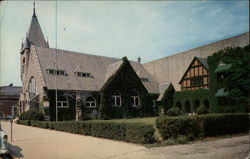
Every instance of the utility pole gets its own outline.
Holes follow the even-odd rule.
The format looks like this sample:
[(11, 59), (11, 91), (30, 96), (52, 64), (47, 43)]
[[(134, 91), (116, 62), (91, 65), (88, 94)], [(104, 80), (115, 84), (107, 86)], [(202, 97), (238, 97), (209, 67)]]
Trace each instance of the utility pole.
[(56, 3), (55, 16), (55, 47), (56, 53), (55, 57), (56, 55), (55, 64), (55, 97), (56, 103), (55, 101), (56, 105), (56, 121), (58, 121), (58, 114), (57, 99), (58, 99), (57, 96), (57, 77), (56, 79), (58, 71), (57, 70), (57, 0), (54, 2)]

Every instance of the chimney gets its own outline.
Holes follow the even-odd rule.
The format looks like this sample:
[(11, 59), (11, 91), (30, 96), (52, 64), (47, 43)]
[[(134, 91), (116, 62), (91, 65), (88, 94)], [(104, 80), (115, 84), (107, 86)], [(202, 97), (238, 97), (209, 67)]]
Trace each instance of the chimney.
[(138, 57), (137, 62), (141, 63), (141, 59), (142, 58)]

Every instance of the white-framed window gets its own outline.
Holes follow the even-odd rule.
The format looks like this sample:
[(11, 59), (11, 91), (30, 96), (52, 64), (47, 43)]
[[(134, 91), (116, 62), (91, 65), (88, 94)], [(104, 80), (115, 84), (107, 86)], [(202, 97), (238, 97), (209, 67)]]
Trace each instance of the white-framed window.
[(68, 101), (67, 97), (63, 96), (59, 96), (61, 97), (58, 97), (57, 102), (57, 107), (60, 108), (68, 108)]
[(33, 98), (36, 94), (36, 81), (34, 77), (31, 77), (30, 81), (29, 82), (29, 92), (30, 98)]
[(121, 105), (121, 96), (119, 92), (118, 91), (114, 91), (112, 94), (112, 106), (115, 107), (120, 107)]
[(131, 98), (132, 102), (131, 100), (132, 105), (130, 106), (135, 107), (140, 106), (140, 99), (139, 94), (135, 91), (133, 91), (131, 95)]
[(88, 96), (90, 97), (87, 97), (85, 102), (85, 106), (91, 108), (95, 108), (96, 106), (96, 101), (92, 96)]

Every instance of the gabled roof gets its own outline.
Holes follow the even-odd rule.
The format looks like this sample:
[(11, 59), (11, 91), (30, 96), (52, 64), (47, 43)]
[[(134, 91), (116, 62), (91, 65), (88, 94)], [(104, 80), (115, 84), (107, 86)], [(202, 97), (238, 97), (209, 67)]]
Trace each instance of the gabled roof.
[(195, 60), (197, 60), (203, 65), (201, 66), (205, 66), (203, 67), (208, 70), (209, 67), (206, 59), (204, 58), (198, 57), (196, 55), (188, 67), (184, 74), (179, 82), (179, 85), (181, 83), (183, 79), (186, 75), (189, 70), (189, 69)]
[(196, 56), (196, 58), (207, 70), (209, 67), (207, 61), (207, 59), (199, 57)]
[[(68, 74), (65, 76), (56, 76), (57, 80), (57, 89), (62, 90), (71, 90), (94, 91), (99, 91), (109, 77), (113, 75), (119, 67), (122, 62), (120, 59), (100, 56), (73, 52), (64, 50), (58, 50), (50, 48), (36, 46), (32, 45), (35, 49), (30, 49), (36, 51), (43, 74), (43, 75), (47, 89), (55, 89), (55, 76), (48, 73), (47, 69), (55, 69), (56, 53), (57, 55), (57, 70), (63, 70)], [(156, 80), (146, 71), (140, 63), (132, 61), (130, 61), (131, 65), (136, 72), (140, 72), (140, 77), (144, 77), (148, 78), (151, 82), (143, 82), (146, 89), (151, 93), (158, 93), (158, 84)], [(76, 76), (74, 72), (79, 72), (83, 72), (90, 73), (92, 77), (80, 77)]]
[[(142, 82), (144, 86), (147, 90), (149, 93), (153, 93), (158, 94), (159, 92), (159, 85), (157, 81), (147, 72), (141, 63), (133, 61), (129, 61), (132, 67), (135, 71), (136, 73), (139, 78), (146, 78), (149, 80), (147, 81), (142, 81)], [(105, 76), (105, 83), (113, 74), (117, 73), (116, 72), (120, 67), (123, 62), (122, 61), (118, 61), (120, 62), (117, 62), (108, 66), (107, 72)]]
[(171, 85), (170, 81), (169, 83), (164, 83), (159, 85), (159, 92), (160, 94), (157, 100), (157, 101), (161, 101), (161, 99), (162, 99), (165, 92), (169, 87)]

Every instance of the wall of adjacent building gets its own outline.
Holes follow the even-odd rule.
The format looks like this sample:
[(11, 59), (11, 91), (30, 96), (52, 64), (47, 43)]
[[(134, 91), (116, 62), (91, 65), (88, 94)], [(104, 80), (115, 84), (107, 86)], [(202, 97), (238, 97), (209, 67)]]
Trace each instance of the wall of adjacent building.
[(249, 45), (249, 32), (247, 32), (234, 37), (233, 37), (219, 41), (206, 45), (199, 47), (186, 51), (170, 56), (169, 56), (143, 64), (143, 65), (148, 72), (161, 84), (165, 83), (172, 82), (176, 90), (180, 90), (180, 85), (178, 84), (189, 65), (195, 56), (205, 58), (210, 55), (211, 55), (216, 52), (227, 47), (243, 47), (247, 45)]

